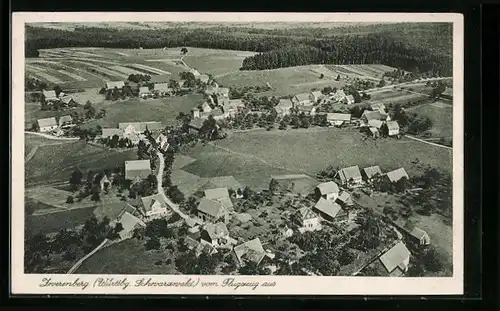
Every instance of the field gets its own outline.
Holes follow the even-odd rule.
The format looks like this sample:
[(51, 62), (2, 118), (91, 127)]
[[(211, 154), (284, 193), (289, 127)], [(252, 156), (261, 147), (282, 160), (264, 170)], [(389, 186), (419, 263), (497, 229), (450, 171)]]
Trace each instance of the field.
[(114, 168), (118, 166), (122, 166), (125, 160), (137, 159), (137, 155), (134, 149), (122, 152), (109, 150), (89, 145), (82, 141), (75, 142), (58, 145), (44, 146), (39, 147), (32, 159), (25, 166), (25, 178), (26, 186), (33, 186), (39, 184), (47, 184), (67, 181), (76, 167), (80, 168), (80, 170), (85, 171), (89, 169), (94, 170), (109, 168)]
[(168, 257), (165, 250), (152, 250), (146, 251), (144, 245), (144, 241), (139, 241), (135, 239), (131, 239), (111, 245), (99, 251), (83, 263), (76, 273), (81, 274), (171, 274), (178, 274), (175, 269), (174, 263), (167, 265), (154, 265), (158, 261), (165, 261)]
[(429, 117), (433, 122), (433, 126), (430, 131), (434, 137), (440, 137), (451, 138), (453, 135), (453, 119), (452, 121), (453, 112), (452, 105), (447, 104), (439, 102), (433, 103), (417, 107), (410, 111), (418, 114)]
[(96, 108), (106, 110), (106, 116), (102, 119), (91, 121), (82, 126), (84, 128), (93, 127), (97, 125), (104, 127), (117, 127), (120, 122), (158, 121), (165, 125), (173, 125), (177, 124), (176, 118), (179, 112), (183, 112), (187, 113), (200, 104), (202, 97), (199, 95), (188, 95), (180, 97), (178, 96), (159, 99), (151, 99), (145, 100), (137, 98), (121, 102), (108, 102), (95, 105)]
[(51, 233), (56, 232), (62, 229), (70, 229), (84, 224), (86, 220), (90, 218), (93, 214), (95, 207), (89, 207), (85, 208), (82, 208), (59, 212), (28, 216), (25, 220), (25, 228), (28, 235), (40, 232), (45, 233)]
[[(198, 160), (182, 168), (187, 172), (204, 177), (232, 175), (237, 179), (250, 186), (260, 188), (267, 188), (271, 175), (298, 173), (305, 173), (313, 176), (320, 170), (331, 164), (335, 166), (344, 167), (358, 164), (361, 168), (378, 164), (384, 172), (404, 166), (410, 176), (421, 173), (423, 167), (428, 165), (439, 168), (448, 172), (452, 172), (452, 151), (405, 139), (380, 139), (376, 141), (365, 139), (363, 135), (355, 131), (331, 128), (319, 129), (276, 131), (258, 131), (239, 133), (234, 133), (224, 140), (220, 141), (216, 145), (196, 146), (188, 155)], [(417, 157), (420, 161), (419, 165), (412, 163)]]

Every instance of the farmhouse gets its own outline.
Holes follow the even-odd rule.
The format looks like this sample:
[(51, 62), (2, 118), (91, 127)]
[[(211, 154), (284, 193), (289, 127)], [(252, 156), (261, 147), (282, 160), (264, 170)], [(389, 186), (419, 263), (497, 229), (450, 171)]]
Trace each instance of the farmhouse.
[(310, 98), (313, 103), (320, 103), (318, 102), (324, 98), (324, 97), (323, 93), (320, 91), (314, 91), (310, 93)]
[(215, 188), (211, 189), (208, 189), (204, 191), (205, 198), (209, 199), (210, 200), (216, 201), (224, 205), (225, 208), (232, 208), (233, 204), (229, 196), (229, 193), (227, 188)]
[(275, 175), (271, 176), (271, 180), (270, 185), (275, 184), (277, 188), (277, 191), (289, 192), (306, 195), (310, 193), (314, 190), (314, 188), (317, 183), (314, 179), (304, 174), (292, 174), (288, 175)]
[(147, 86), (143, 86), (139, 88), (139, 97), (145, 98), (149, 96), (150, 94), (151, 96), (151, 93), (148, 87)]
[(368, 133), (374, 138), (378, 138), (380, 135), (379, 130), (375, 127), (369, 127), (368, 129)]
[(111, 90), (116, 88), (121, 89), (125, 86), (125, 82), (123, 81), (117, 81), (113, 82), (106, 82), (105, 86), (106, 90)]
[(61, 128), (65, 128), (73, 126), (73, 120), (71, 116), (67, 115), (63, 116), (62, 115), (59, 119), (59, 125)]
[(338, 186), (335, 182), (331, 181), (323, 183), (322, 183), (318, 185), (315, 189), (316, 196), (319, 198), (322, 198), (335, 201), (339, 194), (339, 190)]
[(225, 224), (221, 222), (214, 224), (210, 223), (206, 224), (205, 228), (200, 232), (200, 242), (203, 244), (207, 244), (213, 247), (221, 247), (230, 245), (234, 245), (238, 242), (229, 236), (229, 232)]
[(119, 123), (118, 128), (124, 130), (125, 134), (132, 132), (138, 133), (142, 133), (147, 130), (146, 129), (150, 131), (161, 130), (163, 127), (161, 123), (162, 122), (153, 121), (150, 121), (146, 122), (131, 122)]
[(207, 95), (213, 95), (217, 93), (218, 91), (218, 86), (207, 86), (205, 89), (204, 93)]
[(352, 166), (339, 170), (336, 175), (338, 175), (340, 179), (342, 185), (346, 185), (351, 183), (354, 184), (360, 184), (362, 181), (362, 177), (358, 166)]
[(240, 266), (244, 266), (246, 262), (251, 261), (258, 265), (266, 258), (272, 258), (275, 256), (270, 253), (265, 251), (259, 238), (255, 238), (244, 243), (236, 246), (233, 249), (233, 253), (235, 256), (237, 261)]
[(102, 173), (99, 173), (94, 176), (93, 184), (95, 185), (99, 185), (101, 191), (106, 191), (110, 189), (112, 185), (112, 177), (108, 177), (106, 174)]
[(407, 179), (409, 179), (409, 177), (404, 168), (400, 168), (386, 173), (386, 175), (390, 182), (395, 183), (397, 182), (404, 177)]
[(196, 120), (196, 118), (207, 119), (211, 116), (216, 120), (220, 120), (225, 119), (228, 115), (225, 114), (220, 107), (217, 107), (208, 112), (201, 112), (198, 110), (193, 110), (193, 116)]
[(327, 113), (326, 115), (327, 121), (331, 124), (329, 125), (338, 126), (342, 126), (343, 124), (347, 124), (351, 122), (351, 114), (341, 113)]
[(432, 244), (431, 243), (430, 238), (426, 231), (423, 230), (417, 227), (410, 222), (407, 222), (395, 221), (394, 224), (398, 229), (402, 230), (405, 235), (414, 243), (420, 246), (424, 246)]
[(128, 180), (133, 180), (137, 178), (144, 179), (148, 177), (151, 173), (151, 164), (149, 159), (147, 160), (135, 160), (125, 161), (125, 178)]
[(60, 98), (61, 102), (65, 104), (66, 105), (72, 105), (76, 104), (74, 100), (71, 96), (64, 96)]
[(295, 106), (310, 105), (312, 104), (311, 100), (310, 95), (309, 93), (301, 93), (296, 95), (292, 98), (292, 102), (294, 105)]
[(225, 219), (227, 215), (224, 205), (216, 201), (210, 200), (205, 197), (201, 199), (197, 208), (197, 213), (199, 218), (204, 221), (211, 222), (215, 222), (223, 218)]
[(216, 99), (217, 99), (217, 104), (220, 106), (225, 107), (223, 106), (228, 106), (229, 104), (229, 98), (224, 96), (219, 95)]
[(144, 217), (149, 220), (164, 217), (169, 214), (169, 209), (168, 211), (167, 204), (163, 198), (160, 194), (157, 194), (145, 197), (142, 197), (140, 201), (141, 201), (140, 210)]
[(381, 113), (382, 114), (387, 114), (385, 105), (382, 103), (374, 103), (370, 105), (370, 106), (373, 111), (377, 111)]
[(321, 229), (321, 225), (320, 220), (317, 214), (314, 213), (310, 208), (306, 207), (302, 208), (297, 211), (296, 220), (299, 226), (300, 226), (299, 231), (302, 233), (308, 231), (312, 231), (319, 230)]
[(384, 123), (384, 122), (381, 121), (376, 119), (372, 119), (368, 121), (367, 125), (371, 128), (376, 128), (379, 132), (382, 127)]
[(217, 93), (216, 91), (217, 95), (225, 96), (223, 97), (229, 97), (229, 88), (221, 87), (222, 88), (218, 88)]
[(153, 90), (155, 94), (159, 96), (163, 96), (172, 95), (173, 91), (173, 89), (169, 87), (169, 84), (167, 83), (155, 83), (154, 86)]
[(381, 255), (375, 264), (378, 271), (382, 272), (383, 275), (393, 277), (399, 277), (406, 273), (408, 269), (410, 257), (410, 252), (407, 248), (403, 242), (399, 242), (385, 253)]
[(292, 107), (293, 109), (293, 104), (291, 100), (289, 99), (280, 99), (279, 103), (274, 107), (274, 109), (276, 112), (278, 116), (282, 117), (286, 115), (290, 115), (291, 111)]
[(341, 88), (334, 93), (333, 94), (330, 98), (331, 99), (335, 102), (339, 102), (343, 101), (346, 97), (346, 95), (345, 93)]
[(116, 221), (123, 213), (127, 212), (131, 214), (135, 214), (136, 210), (133, 206), (127, 203), (121, 202), (115, 202), (117, 203), (105, 204), (101, 204), (93, 211), (93, 215), (99, 220), (106, 218), (110, 219), (110, 224), (115, 225)]
[(115, 135), (119, 137), (123, 137), (124, 133), (122, 129), (116, 128), (102, 128), (102, 131), (101, 138), (110, 138), (110, 139)]
[(223, 101), (224, 105), (223, 103), (222, 109), (224, 114), (228, 117), (233, 117), (237, 115), (240, 106), (237, 102), (229, 101), (229, 99), (225, 98), (228, 101)]
[(367, 167), (363, 169), (362, 174), (363, 172), (363, 178), (368, 182), (372, 180), (375, 176), (380, 176), (383, 174), (379, 166), (370, 166), (372, 167)]
[(43, 98), (45, 103), (49, 103), (58, 102), (59, 100), (59, 99), (56, 94), (55, 90), (45, 91), (47, 90), (42, 90)]
[(386, 125), (387, 127), (388, 136), (395, 136), (399, 135), (400, 131), (400, 129), (399, 125), (397, 121), (387, 121)]
[(296, 109), (298, 110), (299, 114), (302, 113), (304, 113), (306, 115), (315, 115), (317, 108), (313, 106), (308, 106), (304, 105), (302, 106), (298, 106)]
[(208, 75), (204, 74), (203, 74), (198, 77), (198, 78), (201, 83), (205, 83), (205, 84), (209, 82), (210, 79)]
[(202, 127), (205, 121), (205, 119), (199, 118), (193, 118), (188, 125), (190, 133), (195, 134), (199, 132), (199, 131)]
[(353, 104), (355, 103), (355, 99), (354, 99), (353, 95), (350, 95), (346, 96), (343, 100), (344, 103), (348, 105)]
[(143, 227), (142, 228), (146, 227), (146, 224), (141, 220), (137, 217), (130, 213), (126, 211), (124, 213), (120, 215), (116, 222), (121, 224), (123, 229), (117, 233), (119, 235), (121, 240), (123, 240), (128, 239), (132, 237), (135, 229)]
[(56, 120), (55, 117), (50, 117), (52, 118), (46, 118), (37, 120), (38, 125), (40, 133), (41, 132), (49, 132), (54, 130), (57, 129), (58, 125)]
[(336, 216), (342, 211), (342, 209), (340, 205), (330, 200), (327, 200), (323, 198), (320, 198), (317, 202), (315, 206), (314, 205), (313, 210), (321, 215), (324, 219), (329, 221), (333, 221)]

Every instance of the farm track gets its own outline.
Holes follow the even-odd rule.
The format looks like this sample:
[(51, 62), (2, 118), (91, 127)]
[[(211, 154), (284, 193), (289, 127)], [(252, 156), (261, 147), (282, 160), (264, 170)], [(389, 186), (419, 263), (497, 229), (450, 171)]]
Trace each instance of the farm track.
[(406, 137), (413, 140), (428, 144), (429, 145), (435, 146), (441, 148), (450, 150), (454, 150), (452, 149), (454, 148), (443, 145), (435, 143), (430, 142), (422, 139), (417, 138), (413, 136), (407, 135), (404, 136)]

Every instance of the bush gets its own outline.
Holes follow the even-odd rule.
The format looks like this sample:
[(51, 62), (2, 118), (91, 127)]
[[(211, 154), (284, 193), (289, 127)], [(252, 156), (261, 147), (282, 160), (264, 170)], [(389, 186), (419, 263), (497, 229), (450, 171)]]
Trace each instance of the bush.
[(74, 203), (74, 197), (70, 195), (70, 196), (67, 197), (66, 203), (70, 204)]

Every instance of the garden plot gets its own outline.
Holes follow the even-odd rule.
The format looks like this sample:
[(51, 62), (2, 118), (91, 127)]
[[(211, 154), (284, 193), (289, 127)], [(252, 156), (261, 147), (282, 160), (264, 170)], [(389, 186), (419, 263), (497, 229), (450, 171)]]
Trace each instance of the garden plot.
[(47, 81), (51, 83), (56, 83), (56, 84), (64, 82), (62, 80), (46, 73), (43, 69), (35, 67), (28, 65), (26, 65), (26, 70), (27, 68), (28, 73), (35, 75), (33, 76), (38, 76)]
[(71, 62), (84, 65), (85, 66), (91, 68), (95, 71), (105, 75), (107, 77), (112, 77), (110, 78), (118, 77), (123, 79), (127, 79), (128, 75), (118, 72), (110, 70), (94, 64), (87, 63), (82, 61), (72, 60)]
[(84, 81), (88, 80), (77, 75), (62, 69), (61, 69), (57, 70), (57, 71), (70, 77), (78, 81)]
[(141, 64), (132, 64), (127, 66), (130, 67), (135, 68), (139, 70), (143, 70), (148, 71), (154, 74), (161, 75), (170, 75), (171, 73), (167, 71), (166, 71), (156, 68)]

